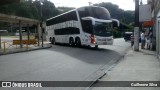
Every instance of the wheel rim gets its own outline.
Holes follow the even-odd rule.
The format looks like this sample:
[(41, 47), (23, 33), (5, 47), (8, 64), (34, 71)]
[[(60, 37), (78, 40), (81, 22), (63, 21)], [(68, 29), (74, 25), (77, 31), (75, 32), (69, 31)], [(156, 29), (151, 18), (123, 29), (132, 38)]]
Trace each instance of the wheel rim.
[(52, 39), (50, 37), (50, 41), (52, 44)]
[(81, 42), (79, 38), (75, 41), (78, 41), (76, 42), (77, 46), (80, 46), (81, 44)]
[(69, 45), (73, 45), (73, 39), (70, 39)]
[(52, 43), (55, 44), (55, 39), (53, 37)]

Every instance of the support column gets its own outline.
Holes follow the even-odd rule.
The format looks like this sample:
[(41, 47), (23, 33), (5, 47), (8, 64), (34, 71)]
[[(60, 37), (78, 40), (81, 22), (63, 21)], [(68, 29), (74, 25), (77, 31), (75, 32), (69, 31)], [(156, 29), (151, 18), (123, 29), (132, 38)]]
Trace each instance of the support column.
[(42, 44), (42, 48), (44, 44), (43, 38), (44, 39), (43, 33), (43, 29), (41, 27), (41, 34)]
[(43, 39), (44, 41), (43, 30), (43, 21), (41, 24), (41, 34), (42, 44), (42, 48), (44, 44)]
[(22, 30), (21, 21), (19, 21), (19, 34), (20, 44), (20, 48), (23, 48), (22, 39)]
[(139, 51), (139, 38), (140, 36), (139, 27), (134, 27), (134, 49), (135, 51)]
[(35, 32), (34, 36), (35, 34), (35, 40), (37, 38), (37, 34), (36, 29), (37, 31), (36, 24), (34, 28), (35, 30), (34, 34)]
[(135, 21), (134, 34), (134, 49), (135, 51), (139, 51), (139, 33), (140, 35), (139, 28), (139, 0), (135, 0)]
[(1, 40), (1, 32), (0, 35), (0, 50), (1, 48), (1, 43), (2, 45)]
[(29, 24), (27, 24), (27, 32), (28, 42), (30, 39), (30, 35), (29, 28)]
[[(157, 25), (158, 24), (154, 24), (153, 31), (151, 32), (153, 32), (152, 45), (152, 50), (156, 50), (156, 33), (157, 27), (156, 29)], [(158, 14), (157, 10), (154, 10), (154, 23), (157, 23), (156, 19), (157, 21), (157, 12)]]
[(155, 28), (156, 34), (156, 49), (157, 57), (160, 61), (160, 18), (157, 18), (156, 21), (156, 30)]
[(10, 25), (11, 35), (13, 35), (13, 28), (12, 27), (13, 23), (10, 23)]
[(37, 37), (38, 41), (38, 46), (40, 46), (40, 40), (41, 36), (40, 27), (40, 23), (38, 23), (37, 26), (37, 35), (38, 33)]

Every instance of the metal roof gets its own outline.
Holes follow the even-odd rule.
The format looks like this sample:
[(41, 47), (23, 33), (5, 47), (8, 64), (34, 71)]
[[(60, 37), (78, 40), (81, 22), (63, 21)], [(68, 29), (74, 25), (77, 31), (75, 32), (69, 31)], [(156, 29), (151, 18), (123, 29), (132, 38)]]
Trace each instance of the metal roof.
[(22, 24), (31, 24), (29, 25), (33, 24), (31, 25), (39, 23), (41, 21), (37, 20), (28, 18), (22, 17), (11, 15), (1, 14), (0, 12), (0, 22), (4, 22), (15, 23), (19, 23), (20, 20)]

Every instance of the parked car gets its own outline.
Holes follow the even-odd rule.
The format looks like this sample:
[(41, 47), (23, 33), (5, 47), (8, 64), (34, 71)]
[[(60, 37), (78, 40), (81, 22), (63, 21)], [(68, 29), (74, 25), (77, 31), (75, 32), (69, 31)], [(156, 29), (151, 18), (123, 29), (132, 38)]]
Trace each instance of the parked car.
[(134, 32), (125, 32), (123, 35), (125, 41), (130, 41), (131, 38), (130, 38), (133, 33)]

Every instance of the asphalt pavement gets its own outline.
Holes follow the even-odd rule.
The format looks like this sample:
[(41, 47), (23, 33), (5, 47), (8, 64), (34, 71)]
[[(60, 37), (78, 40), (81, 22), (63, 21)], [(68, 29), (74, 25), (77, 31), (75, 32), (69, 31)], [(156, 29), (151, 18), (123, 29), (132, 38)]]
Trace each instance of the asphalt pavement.
[[(108, 45), (104, 46), (100, 46), (99, 49), (94, 49), (85, 47), (81, 48), (73, 47), (62, 45), (52, 45), (52, 48), (27, 52), (12, 54), (0, 56), (0, 81), (94, 81), (96, 80), (104, 74), (106, 70), (119, 60), (125, 55), (127, 51), (130, 46), (130, 42), (125, 42), (122, 38), (120, 39), (115, 39), (114, 43), (115, 44), (110, 46)], [(64, 90), (68, 89), (69, 90), (72, 88), (61, 88)], [(40, 90), (38, 89), (44, 90), (44, 88), (38, 88), (36, 89)], [(53, 90), (53, 88), (45, 88), (50, 90), (51, 89)], [(14, 90), (17, 90), (17, 88), (14, 88)]]

